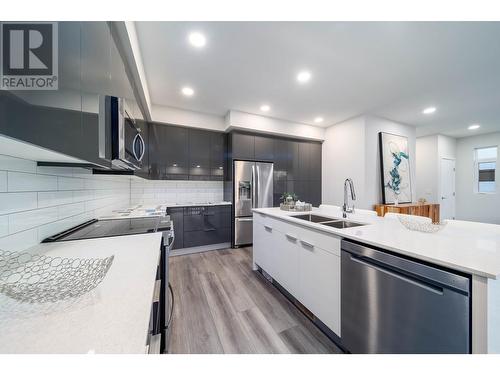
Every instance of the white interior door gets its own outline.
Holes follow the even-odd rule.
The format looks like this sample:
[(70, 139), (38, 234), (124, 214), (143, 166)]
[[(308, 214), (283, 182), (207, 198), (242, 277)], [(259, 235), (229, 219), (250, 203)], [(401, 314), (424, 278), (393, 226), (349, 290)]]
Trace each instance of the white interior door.
[(451, 219), (455, 219), (455, 160), (451, 159), (447, 159), (443, 158), (441, 161), (440, 172), (441, 170), (440, 192), (441, 190), (440, 203), (440, 220)]

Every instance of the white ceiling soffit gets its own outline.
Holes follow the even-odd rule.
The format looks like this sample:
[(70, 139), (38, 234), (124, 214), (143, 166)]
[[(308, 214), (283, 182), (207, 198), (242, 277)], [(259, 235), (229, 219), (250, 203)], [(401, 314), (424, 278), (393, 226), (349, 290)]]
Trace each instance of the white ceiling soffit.
[[(500, 65), (500, 23), (496, 22), (135, 22), (152, 103), (223, 116), (230, 110), (261, 114), (260, 106), (267, 103), (271, 108), (265, 115), (315, 126), (314, 117), (321, 116), (325, 127), (362, 114), (370, 114), (417, 126), (417, 135), (441, 133), (457, 137), (471, 135), (466, 127), (472, 123), (480, 123), (481, 127), (476, 133), (500, 130), (500, 75), (498, 69)], [(206, 47), (198, 49), (189, 44), (187, 38), (191, 31), (199, 31), (206, 36)], [(313, 75), (307, 84), (299, 84), (295, 76), (305, 68)], [(195, 92), (190, 98), (179, 93), (183, 86), (191, 86)], [(420, 112), (427, 106), (437, 106), (437, 111), (432, 115), (425, 116)]]
[(69, 156), (25, 142), (5, 136), (0, 135), (0, 154), (6, 155), (19, 158), (36, 161), (43, 162), (71, 163), (72, 164), (88, 164), (87, 161)]
[(115, 21), (110, 23), (116, 34), (119, 39), (119, 43), (118, 47), (122, 50), (126, 60), (125, 62), (135, 84), (140, 106), (146, 119), (151, 121), (151, 112), (152, 112), (150, 95), (142, 58), (142, 55), (136, 32), (135, 22), (131, 21)]

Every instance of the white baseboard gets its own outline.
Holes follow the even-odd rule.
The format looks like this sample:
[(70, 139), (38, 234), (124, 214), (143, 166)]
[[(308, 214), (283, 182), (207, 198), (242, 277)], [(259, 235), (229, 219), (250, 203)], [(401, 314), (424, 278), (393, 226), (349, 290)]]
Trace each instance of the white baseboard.
[(227, 249), (231, 247), (231, 243), (227, 242), (228, 243), (223, 243), (208, 245), (194, 247), (186, 248), (171, 250), (170, 253), (170, 257), (175, 256), (184, 255), (203, 252), (217, 250)]

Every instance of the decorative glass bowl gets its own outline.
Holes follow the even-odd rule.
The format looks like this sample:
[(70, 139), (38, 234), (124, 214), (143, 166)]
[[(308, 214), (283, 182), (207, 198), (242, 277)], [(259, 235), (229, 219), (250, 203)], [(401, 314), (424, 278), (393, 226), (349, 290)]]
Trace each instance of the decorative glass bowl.
[(406, 217), (398, 216), (398, 220), (403, 226), (409, 230), (421, 232), (426, 233), (435, 233), (444, 228), (446, 224), (436, 223), (425, 222), (411, 219)]
[(36, 303), (56, 302), (70, 298), (79, 297), (93, 289), (102, 282), (113, 262), (115, 256), (99, 259), (88, 259), (53, 257), (42, 255), (4, 251), (0, 249), (0, 293), (21, 302)]

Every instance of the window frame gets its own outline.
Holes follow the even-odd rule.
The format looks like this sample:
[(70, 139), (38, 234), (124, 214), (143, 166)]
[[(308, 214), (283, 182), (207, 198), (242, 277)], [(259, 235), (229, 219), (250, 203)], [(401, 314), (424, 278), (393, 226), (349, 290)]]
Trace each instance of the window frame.
[[(497, 176), (498, 168), (498, 153), (499, 149), (498, 145), (490, 145), (492, 146), (475, 147), (473, 151), (474, 161), (473, 165), (474, 171), (474, 193), (479, 194), (498, 194), (498, 180)], [(495, 168), (494, 191), (490, 192), (486, 192), (480, 191), (479, 186), (479, 163), (487, 163), (489, 162), (495, 162)], [(478, 150), (485, 149), (489, 148), (496, 148), (496, 154), (497, 154), (496, 158), (488, 158), (478, 159)]]

